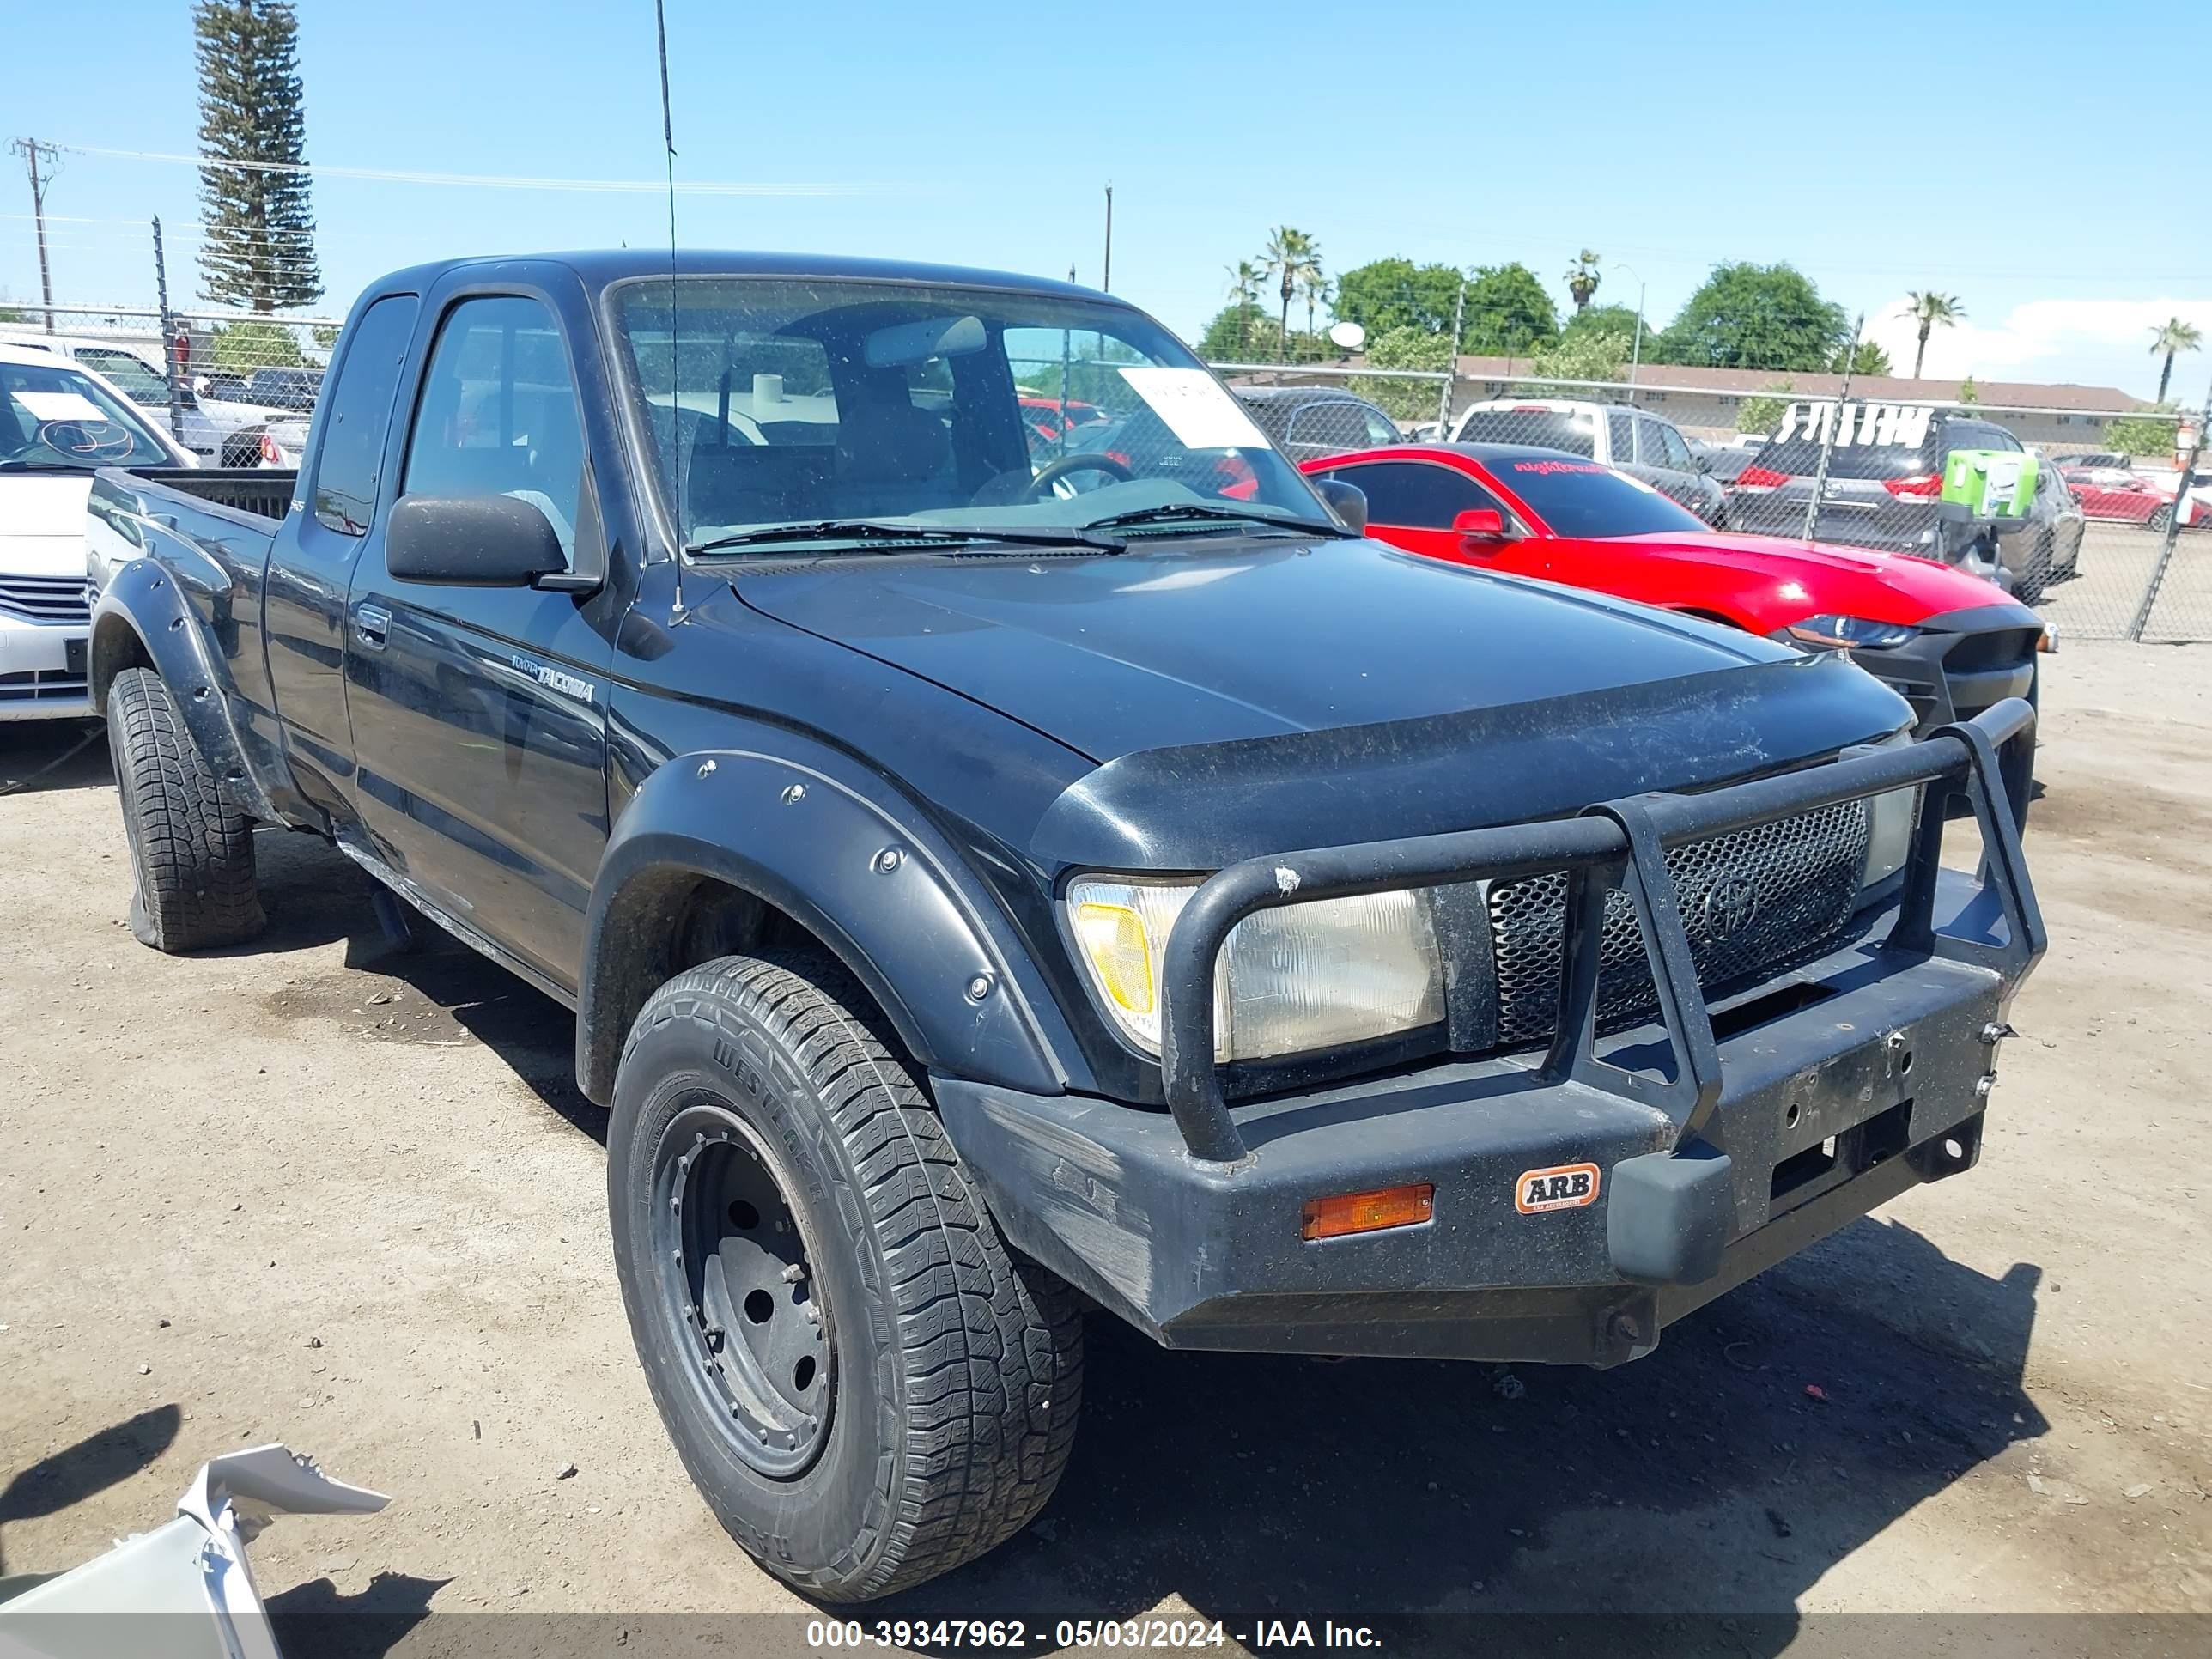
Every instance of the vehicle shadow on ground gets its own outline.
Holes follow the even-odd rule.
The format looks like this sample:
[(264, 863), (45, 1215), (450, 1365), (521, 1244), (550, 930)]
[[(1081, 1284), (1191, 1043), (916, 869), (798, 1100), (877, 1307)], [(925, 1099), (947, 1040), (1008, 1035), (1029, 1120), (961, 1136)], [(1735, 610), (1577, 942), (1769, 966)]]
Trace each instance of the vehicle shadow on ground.
[(66, 720), (0, 724), (0, 795), (90, 788), (111, 785), (113, 780), (102, 724)]
[[(61, 1449), (18, 1471), (0, 1492), (0, 1525), (58, 1513), (143, 1470), (168, 1449), (176, 1437), (182, 1419), (179, 1406), (167, 1404), (148, 1409)], [(4, 1554), (0, 1554), (0, 1573), (5, 1571)]]
[[(1796, 1632), (1796, 1601), (1839, 1560), (1978, 1465), (2047, 1427), (2021, 1385), (2041, 1272), (2024, 1264), (1994, 1279), (1953, 1261), (1907, 1225), (1868, 1219), (1680, 1322), (1650, 1358), (1613, 1371), (1395, 1361), (1316, 1362), (1250, 1356), (1168, 1354), (1106, 1317), (1093, 1317), (1083, 1422), (1073, 1463), (1042, 1522), (979, 1564), (867, 1612), (895, 1618), (1024, 1618), (1048, 1647), (1061, 1617), (1129, 1617), (1173, 1596), (1233, 1631), (1259, 1618), (1381, 1621), (1420, 1614), (1688, 1614), (1675, 1638), (1638, 1620), (1638, 1650), (1778, 1652)], [(1408, 1627), (1402, 1638), (1421, 1650), (1556, 1646), (1543, 1619), (1466, 1619)], [(1709, 1621), (1717, 1613), (1740, 1620), (1725, 1638)]]
[[(377, 921), (374, 880), (317, 836), (270, 830), (257, 837), (257, 867), (268, 928), (258, 939), (223, 953), (245, 955), (304, 950), (343, 939), (348, 983), (332, 1006), (374, 1015), (367, 1033), (378, 1040), (438, 1043), (471, 1038), (494, 1051), (557, 1115), (604, 1145), (606, 1114), (581, 1096), (574, 1079), (574, 1015), (566, 1008), (416, 915), (416, 948), (398, 949)], [(412, 992), (386, 1005), (369, 1000), (399, 992)]]

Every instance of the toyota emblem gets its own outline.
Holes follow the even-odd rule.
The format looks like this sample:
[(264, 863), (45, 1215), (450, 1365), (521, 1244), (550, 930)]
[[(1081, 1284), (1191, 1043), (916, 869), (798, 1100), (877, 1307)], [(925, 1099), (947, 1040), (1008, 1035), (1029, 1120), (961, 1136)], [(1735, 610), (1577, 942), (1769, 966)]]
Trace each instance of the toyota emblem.
[(1757, 915), (1759, 898), (1753, 881), (1740, 874), (1723, 875), (1709, 888), (1702, 904), (1703, 924), (1709, 937), (1723, 941), (1733, 939), (1748, 928)]

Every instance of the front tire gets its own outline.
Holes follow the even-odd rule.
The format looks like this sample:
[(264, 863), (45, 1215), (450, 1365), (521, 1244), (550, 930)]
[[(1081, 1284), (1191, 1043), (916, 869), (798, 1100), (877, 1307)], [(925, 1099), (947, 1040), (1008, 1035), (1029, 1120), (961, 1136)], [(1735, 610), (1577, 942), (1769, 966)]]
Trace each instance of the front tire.
[(1072, 1447), (1081, 1387), (1081, 1317), (1068, 1291), (1045, 1271), (1011, 1257), (926, 1097), (872, 1024), (866, 996), (825, 959), (727, 957), (683, 974), (654, 994), (636, 1018), (617, 1073), (608, 1146), (609, 1200), (617, 1267), (634, 1337), (659, 1413), (692, 1479), (731, 1535), (771, 1573), (824, 1601), (859, 1601), (903, 1589), (977, 1558), (1027, 1525), (1052, 1494)]
[(2147, 528), (2162, 534), (2172, 521), (2172, 511), (2170, 506), (2162, 506), (2153, 511), (2145, 522)]
[(251, 818), (222, 796), (216, 780), (186, 730), (164, 683), (150, 670), (135, 667), (116, 675), (106, 701), (106, 728), (134, 875), (130, 920), (132, 933), (141, 942), (168, 954), (235, 944), (258, 936), (267, 924), (258, 897)]

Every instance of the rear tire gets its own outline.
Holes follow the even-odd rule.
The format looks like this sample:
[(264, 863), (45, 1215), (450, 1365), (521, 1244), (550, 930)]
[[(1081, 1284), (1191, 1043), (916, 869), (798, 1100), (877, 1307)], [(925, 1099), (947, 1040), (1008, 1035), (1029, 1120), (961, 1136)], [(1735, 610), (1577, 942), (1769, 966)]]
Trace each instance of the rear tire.
[(867, 999), (834, 963), (813, 956), (771, 960), (732, 955), (679, 975), (649, 998), (632, 1029), (617, 1074), (608, 1144), (609, 1198), (616, 1263), (634, 1338), (661, 1418), (694, 1481), (730, 1534), (769, 1571), (817, 1599), (854, 1602), (893, 1593), (973, 1560), (1027, 1525), (1051, 1496), (1072, 1448), (1081, 1386), (1081, 1317), (1067, 1289), (1041, 1268), (1012, 1259), (927, 1099), (870, 1019)]
[(2145, 521), (2146, 527), (2162, 534), (2172, 521), (2172, 512), (2171, 507), (2163, 505), (2154, 510)]
[(267, 925), (258, 894), (252, 819), (222, 795), (215, 776), (185, 729), (165, 684), (154, 672), (138, 667), (118, 673), (108, 691), (106, 727), (135, 879), (130, 915), (131, 932), (140, 941), (167, 954), (235, 944), (255, 938)]

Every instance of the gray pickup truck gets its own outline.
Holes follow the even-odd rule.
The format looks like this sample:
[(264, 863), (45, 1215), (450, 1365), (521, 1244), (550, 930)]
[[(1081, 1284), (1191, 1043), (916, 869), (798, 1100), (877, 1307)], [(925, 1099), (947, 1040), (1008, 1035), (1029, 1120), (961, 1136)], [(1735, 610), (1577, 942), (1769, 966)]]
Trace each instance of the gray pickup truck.
[[(261, 927), (256, 826), (323, 835), (374, 878), (395, 933), (426, 918), (574, 1009), (579, 1085), (611, 1109), (607, 1185), (614, 1256), (639, 1355), (665, 1425), (717, 1517), (771, 1572), (830, 1601), (883, 1595), (970, 1559), (1024, 1526), (1053, 1492), (1076, 1431), (1086, 1310), (1175, 1347), (1617, 1364), (1651, 1352), (1667, 1323), (1905, 1189), (1973, 1166), (2009, 999), (2045, 943), (1996, 756), (2034, 716), (2016, 699), (1913, 741), (1909, 707), (1838, 652), (1803, 652), (1678, 616), (1401, 553), (1365, 539), (1358, 492), (1303, 478), (1183, 345), (1128, 305), (1068, 286), (977, 271), (772, 256), (606, 253), (434, 264), (380, 280), (353, 307), (297, 475), (100, 474), (88, 506), (102, 579), (89, 645), (133, 858), (137, 936), (167, 951), (239, 943)], [(1940, 867), (1957, 802), (1979, 820), (1979, 875)]]

